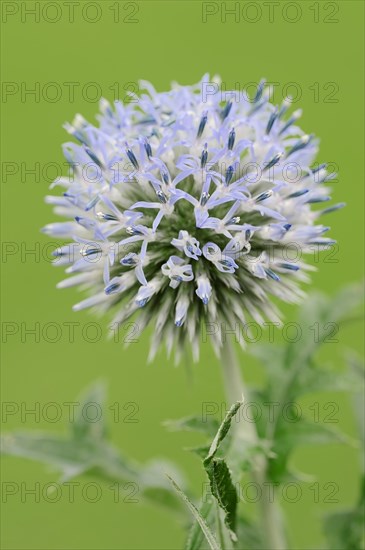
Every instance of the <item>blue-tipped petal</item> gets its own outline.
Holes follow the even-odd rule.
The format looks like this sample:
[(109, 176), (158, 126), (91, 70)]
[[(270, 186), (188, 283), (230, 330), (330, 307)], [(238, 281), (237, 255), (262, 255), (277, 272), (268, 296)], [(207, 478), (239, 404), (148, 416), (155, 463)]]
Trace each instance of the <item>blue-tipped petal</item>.
[(200, 121), (197, 133), (197, 138), (200, 138), (202, 135), (204, 131), (207, 121), (207, 112), (205, 112), (202, 117)]
[(231, 150), (233, 149), (235, 141), (235, 138), (236, 136), (234, 128), (233, 127), (230, 133), (229, 132), (228, 143), (228, 149)]
[(268, 277), (277, 282), (281, 281), (280, 280), (280, 277), (272, 270), (269, 268), (265, 268), (265, 271)]

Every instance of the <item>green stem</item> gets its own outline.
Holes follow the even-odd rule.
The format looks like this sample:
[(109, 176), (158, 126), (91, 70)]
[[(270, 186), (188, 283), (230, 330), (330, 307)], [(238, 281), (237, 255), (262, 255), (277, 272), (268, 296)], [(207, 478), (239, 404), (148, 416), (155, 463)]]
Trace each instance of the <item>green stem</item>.
[[(287, 546), (280, 509), (276, 501), (277, 497), (272, 494), (269, 481), (267, 477), (267, 459), (261, 452), (255, 459), (253, 475), (255, 481), (261, 489), (262, 493), (260, 500), (261, 511), (260, 516), (263, 533), (264, 542), (266, 550), (286, 550)], [(229, 406), (236, 401), (241, 400), (243, 395), (245, 401), (250, 402), (249, 393), (243, 382), (240, 368), (231, 342), (227, 341), (223, 344), (222, 355), (222, 366), (224, 382)], [(259, 446), (259, 439), (256, 428), (255, 423), (241, 418), (239, 422), (233, 423), (234, 435), (234, 447), (241, 449), (246, 445), (255, 446)]]

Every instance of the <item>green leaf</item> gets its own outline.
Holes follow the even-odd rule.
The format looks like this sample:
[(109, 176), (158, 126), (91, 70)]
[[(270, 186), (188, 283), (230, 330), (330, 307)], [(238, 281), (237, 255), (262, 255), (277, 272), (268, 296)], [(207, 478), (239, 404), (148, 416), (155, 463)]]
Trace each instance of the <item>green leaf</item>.
[(80, 447), (72, 440), (42, 433), (26, 433), (16, 432), (11, 434), (4, 434), (1, 438), (1, 453), (4, 455), (15, 456), (40, 461), (55, 467), (62, 472), (62, 479), (69, 479), (75, 476), (83, 473), (91, 467), (92, 463), (90, 450), (85, 446)]
[(314, 368), (314, 357), (316, 352), (324, 342), (329, 342), (335, 338), (338, 325), (347, 321), (356, 309), (360, 306), (363, 294), (362, 285), (351, 285), (332, 298), (319, 293), (312, 293), (302, 305), (296, 325), (299, 336), (297, 342), (290, 342), (285, 345), (251, 346), (252, 353), (260, 359), (267, 366), (268, 382), (268, 396), (271, 401), (285, 403), (302, 394), (314, 391), (327, 391), (332, 389), (347, 390), (346, 377), (342, 385), (339, 381), (340, 377), (328, 371)]
[(215, 536), (210, 529), (210, 528), (203, 517), (198, 510), (176, 483), (170, 476), (167, 476), (175, 490), (186, 505), (195, 519), (198, 523), (211, 549), (212, 550), (221, 550)]
[(36, 460), (46, 463), (60, 470), (62, 474), (61, 480), (69, 479), (78, 475), (86, 473), (92, 470), (98, 472), (99, 477), (122, 479), (127, 481), (134, 480), (138, 474), (138, 467), (126, 459), (112, 446), (106, 441), (106, 433), (105, 422), (103, 418), (103, 404), (105, 393), (104, 385), (95, 384), (79, 398), (79, 412), (72, 423), (68, 436), (61, 436), (39, 432), (17, 432), (3, 436), (1, 453)]
[(232, 481), (231, 474), (225, 461), (220, 458), (215, 458), (205, 467), (210, 481), (210, 485), (213, 496), (215, 497), (220, 507), (224, 512), (224, 521), (229, 533), (231, 540), (235, 542), (237, 541), (237, 537), (235, 533), (236, 521), (236, 512), (238, 501), (237, 491)]
[[(1, 451), (3, 455), (14, 456), (39, 461), (51, 466), (61, 472), (61, 483), (80, 475), (91, 475), (107, 481), (115, 481), (123, 483), (132, 482), (138, 486), (139, 495), (164, 504), (171, 510), (182, 510), (180, 503), (167, 480), (164, 472), (173, 468), (170, 464), (154, 461), (143, 466), (123, 456), (121, 452), (107, 441), (103, 404), (105, 389), (99, 385), (94, 385), (79, 401), (85, 414), (77, 416), (67, 435), (55, 435), (51, 433), (33, 432), (16, 432), (3, 435), (1, 439)], [(90, 416), (86, 413), (89, 407)], [(98, 415), (94, 416), (97, 409)], [(95, 417), (100, 419), (95, 422)]]
[[(205, 539), (202, 529), (200, 527), (199, 523), (194, 521), (189, 532), (188, 537), (186, 543), (185, 550), (201, 550), (202, 546)], [(209, 526), (209, 518), (210, 518), (213, 506), (213, 502), (212, 499), (207, 499), (202, 505), (199, 511), (201, 516), (205, 519), (206, 522)]]
[[(267, 383), (261, 391), (256, 393), (256, 397), (261, 406), (262, 416), (257, 422), (257, 428), (260, 439), (269, 443), (272, 452), (276, 455), (269, 460), (269, 472), (272, 480), (282, 481), (288, 477), (288, 463), (291, 453), (297, 445), (339, 442), (349, 443), (350, 440), (336, 431), (319, 424), (313, 424), (304, 420), (301, 422), (289, 423), (286, 419), (291, 403), (296, 403), (299, 397), (306, 393), (355, 390), (357, 383), (354, 375), (338, 373), (317, 365), (315, 359), (316, 352), (324, 342), (332, 341), (339, 324), (346, 322), (361, 304), (362, 286), (353, 284), (340, 292), (332, 299), (318, 293), (311, 294), (302, 306), (296, 326), (300, 336), (297, 341), (285, 345), (253, 346), (253, 352), (265, 363), (267, 375)], [(269, 418), (269, 409), (264, 403), (277, 404), (273, 418)]]
[(231, 426), (231, 422), (234, 417), (237, 413), (243, 403), (241, 402), (236, 402), (230, 409), (226, 415), (216, 434), (216, 435), (211, 445), (208, 455), (203, 462), (206, 467), (214, 457), (220, 445), (226, 436)]
[(286, 367), (297, 365), (298, 372), (311, 361), (316, 351), (324, 342), (329, 341), (336, 337), (336, 332), (339, 324), (347, 320), (352, 313), (359, 307), (363, 300), (363, 289), (361, 284), (354, 284), (344, 288), (338, 294), (333, 297), (328, 297), (320, 293), (312, 292), (301, 308), (298, 323), (302, 330), (301, 338), (295, 343), (289, 343), (286, 347)]
[(238, 541), (234, 531), (235, 527), (236, 511), (238, 500), (237, 492), (232, 481), (229, 469), (225, 461), (219, 458), (214, 458), (221, 444), (227, 435), (231, 426), (231, 422), (242, 405), (242, 402), (237, 402), (230, 408), (218, 430), (214, 439), (210, 447), (209, 452), (203, 462), (205, 468), (209, 479), (212, 493), (217, 501), (219, 506), (224, 511), (224, 521), (232, 541)]
[(321, 423), (315, 423), (303, 418), (292, 424), (286, 423), (282, 423), (279, 430), (276, 432), (276, 436), (272, 450), (274, 457), (268, 461), (268, 475), (270, 480), (275, 483), (281, 483), (288, 480), (294, 476), (288, 467), (289, 458), (294, 449), (300, 446), (309, 445), (316, 445), (337, 443), (338, 444), (356, 444), (349, 437), (334, 428)]
[(280, 441), (286, 446), (293, 447), (310, 444), (316, 444), (345, 443), (349, 444), (354, 442), (345, 434), (334, 428), (323, 423), (316, 423), (303, 418), (287, 429), (280, 433)]

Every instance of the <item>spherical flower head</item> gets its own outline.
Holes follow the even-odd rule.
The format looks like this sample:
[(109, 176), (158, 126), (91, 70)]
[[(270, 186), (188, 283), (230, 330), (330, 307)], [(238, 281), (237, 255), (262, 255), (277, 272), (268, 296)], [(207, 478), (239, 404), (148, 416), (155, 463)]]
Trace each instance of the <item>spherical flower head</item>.
[(312, 267), (304, 262), (304, 255), (334, 243), (323, 235), (329, 228), (316, 223), (319, 217), (342, 206), (338, 205), (323, 209), (311, 206), (329, 200), (326, 184), (333, 176), (326, 171), (326, 165), (314, 165), (318, 141), (311, 135), (306, 135), (296, 124), (300, 111), (289, 114), (290, 101), (276, 107), (269, 101), (270, 92), (261, 81), (254, 96), (221, 91), (216, 78), (211, 83), (206, 75), (196, 86), (174, 86), (170, 91), (158, 94), (150, 83), (141, 81), (143, 93), (128, 103), (101, 101), (98, 127), (79, 116), (65, 127), (75, 140), (64, 145), (64, 154), (70, 165), (69, 177), (59, 178), (54, 184), (64, 188), (63, 196), (47, 197), (57, 213), (69, 221), (47, 225), (44, 231), (48, 234), (73, 241), (55, 250), (56, 264), (66, 265), (71, 277), (60, 283), (60, 287), (77, 285), (88, 290), (90, 296), (75, 306), (75, 310), (93, 306), (105, 313), (111, 307), (115, 312), (115, 322), (121, 325), (134, 315), (140, 330), (153, 321), (154, 330), (151, 356), (164, 343), (178, 355), (187, 343), (197, 358), (202, 331), (209, 326), (213, 344), (218, 354), (221, 342), (217, 335), (221, 326), (232, 329), (250, 319), (260, 323), (278, 320), (278, 313), (272, 299), (276, 297), (287, 302), (296, 302), (304, 296), (299, 283), (308, 280), (307, 271)]

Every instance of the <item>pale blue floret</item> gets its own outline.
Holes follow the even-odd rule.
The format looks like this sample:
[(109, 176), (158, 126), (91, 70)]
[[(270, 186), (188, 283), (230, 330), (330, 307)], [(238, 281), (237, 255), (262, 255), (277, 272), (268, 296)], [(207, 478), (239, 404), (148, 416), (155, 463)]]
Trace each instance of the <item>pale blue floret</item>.
[(219, 246), (212, 242), (207, 242), (209, 243), (205, 244), (202, 251), (205, 258), (214, 264), (218, 270), (224, 273), (234, 273), (238, 266), (231, 256), (224, 254), (219, 247)]
[(197, 278), (197, 288), (196, 292), (197, 296), (201, 299), (204, 305), (207, 305), (212, 294), (212, 287), (206, 275), (202, 275)]
[(184, 252), (186, 256), (191, 258), (195, 260), (198, 260), (202, 253), (200, 249), (200, 245), (198, 240), (191, 236), (187, 231), (181, 230), (179, 233), (177, 240), (176, 238), (172, 239), (171, 244), (179, 250)]
[(185, 263), (184, 259), (177, 256), (171, 256), (166, 264), (163, 265), (161, 269), (162, 273), (170, 278), (170, 286), (173, 288), (177, 288), (181, 282), (188, 282), (193, 280), (194, 276), (191, 265)]
[(152, 281), (152, 282), (142, 286), (139, 289), (135, 300), (138, 307), (144, 307), (151, 298), (158, 292), (159, 288), (160, 285), (156, 284), (156, 282)]
[(187, 314), (190, 302), (190, 301), (188, 297), (189, 296), (183, 295), (178, 299), (176, 306), (175, 315), (175, 324), (177, 327), (181, 327), (185, 321)]

